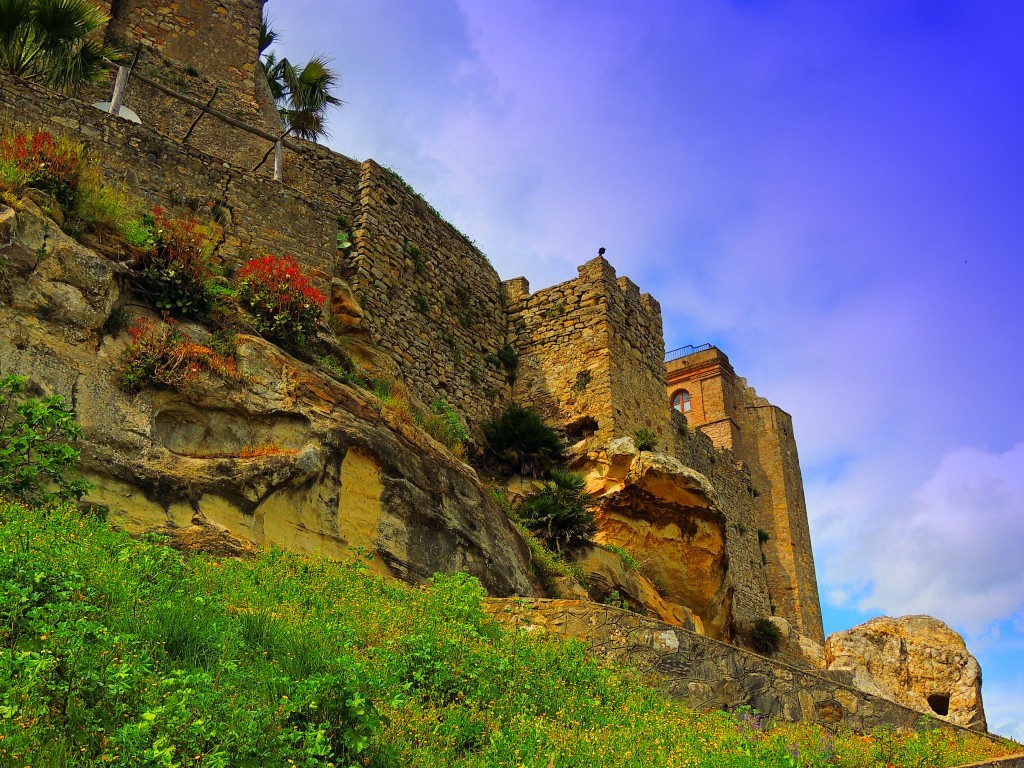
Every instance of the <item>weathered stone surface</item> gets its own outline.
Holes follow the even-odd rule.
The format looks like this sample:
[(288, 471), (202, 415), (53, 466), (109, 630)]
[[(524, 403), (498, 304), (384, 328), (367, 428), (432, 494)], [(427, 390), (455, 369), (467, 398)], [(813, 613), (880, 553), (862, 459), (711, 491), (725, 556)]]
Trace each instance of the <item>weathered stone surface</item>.
[(684, 606), (698, 616), (709, 636), (726, 639), (732, 636), (732, 583), (727, 570), (725, 518), (717, 505), (714, 492), (706, 478), (668, 455), (646, 451), (637, 452), (631, 438), (623, 438), (612, 442), (606, 450), (591, 453), (576, 463), (576, 468), (586, 475), (588, 489), (596, 498), (596, 516), (600, 530), (596, 538), (599, 543), (614, 544), (632, 552), (643, 553), (645, 574), (668, 602)]
[(618, 554), (598, 546), (587, 546), (573, 553), (573, 561), (583, 569), (590, 599), (603, 604), (614, 592), (635, 611), (675, 626), (680, 626), (703, 635), (704, 631), (702, 620), (690, 610), (682, 606), (665, 600), (651, 581), (626, 565)]
[[(420, 581), (439, 571), (460, 570), (476, 575), (493, 594), (533, 594), (528, 577), (529, 550), (471, 470), (399, 414), (384, 408), (370, 393), (339, 384), (258, 337), (238, 336), (237, 364), (243, 379), (232, 383), (206, 374), (180, 391), (146, 389), (133, 398), (116, 385), (120, 357), (129, 334), (101, 338), (99, 332), (111, 309), (123, 299), (111, 262), (65, 237), (30, 201), (17, 217), (18, 236), (0, 252), (12, 264), (10, 302), (0, 302), (0, 326), (11, 330), (0, 338), (0, 371), (28, 376), (36, 391), (64, 395), (74, 407), (85, 433), (80, 469), (96, 486), (86, 500), (109, 507), (109, 521), (133, 532), (168, 531), (181, 543), (216, 541), (218, 553), (247, 548), (243, 542), (270, 544), (339, 559), (364, 551), (375, 556), (375, 567), (409, 581)], [(270, 446), (260, 455), (246, 459), (247, 449)]]
[(915, 615), (897, 618), (877, 617), (852, 629), (830, 635), (825, 642), (825, 659), (828, 670), (851, 674), (853, 685), (860, 689), (889, 699), (919, 711), (974, 730), (987, 730), (981, 694), (981, 670), (977, 661), (968, 651), (962, 637), (942, 622), (929, 616)]

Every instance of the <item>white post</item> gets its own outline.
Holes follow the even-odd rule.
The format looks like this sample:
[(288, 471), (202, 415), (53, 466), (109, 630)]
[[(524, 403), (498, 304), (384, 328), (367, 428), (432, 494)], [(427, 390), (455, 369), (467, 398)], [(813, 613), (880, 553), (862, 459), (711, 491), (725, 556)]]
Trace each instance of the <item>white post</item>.
[(279, 140), (275, 143), (274, 154), (274, 181), (283, 181), (283, 142)]
[(109, 114), (114, 115), (118, 115), (123, 102), (124, 97), (130, 73), (130, 67), (119, 66), (112, 96)]

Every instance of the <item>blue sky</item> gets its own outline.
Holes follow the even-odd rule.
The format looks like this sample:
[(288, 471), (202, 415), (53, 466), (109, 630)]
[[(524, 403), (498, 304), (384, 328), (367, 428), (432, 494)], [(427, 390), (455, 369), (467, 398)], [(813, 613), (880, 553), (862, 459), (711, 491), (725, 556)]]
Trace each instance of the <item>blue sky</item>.
[(575, 276), (575, 267), (606, 246), (611, 263), (662, 302), (668, 348), (710, 340), (759, 391), (793, 415), (806, 486), (826, 632), (844, 629), (877, 614), (930, 613), (965, 633), (983, 668), (986, 710), (992, 730), (1024, 739), (1024, 324), (1020, 319), (1024, 246), (1024, 5), (1017, 0), (867, 0), (829, 3), (758, 0), (516, 0), (374, 0), (271, 0), (268, 7), (291, 59), (326, 52), (341, 72), (344, 107), (332, 116), (330, 145), (343, 154), (392, 166), (481, 247), (504, 279), (524, 274), (536, 289)]

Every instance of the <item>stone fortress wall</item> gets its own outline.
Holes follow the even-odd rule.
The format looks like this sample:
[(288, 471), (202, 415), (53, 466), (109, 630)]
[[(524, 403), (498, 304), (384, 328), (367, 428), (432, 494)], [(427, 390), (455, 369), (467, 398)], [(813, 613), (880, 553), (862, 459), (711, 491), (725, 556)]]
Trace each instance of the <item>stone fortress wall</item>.
[(772, 611), (767, 568), (762, 555), (762, 545), (758, 539), (758, 523), (753, 492), (753, 483), (749, 469), (715, 446), (711, 439), (699, 429), (690, 429), (681, 415), (673, 412), (672, 424), (675, 428), (673, 451), (683, 464), (696, 470), (709, 479), (716, 492), (719, 503), (729, 522), (725, 533), (728, 568), (734, 583), (733, 616), (738, 629), (746, 629), (759, 619), (772, 615)]
[(755, 393), (743, 378), (737, 377), (726, 355), (713, 346), (667, 363), (669, 399), (684, 391), (689, 395), (690, 410), (686, 415), (689, 422), (709, 437), (716, 448), (730, 453), (749, 473), (757, 528), (769, 533), (768, 540), (760, 543), (765, 555), (771, 613), (785, 618), (802, 634), (820, 643), (824, 642), (824, 636), (802, 479), (791, 416)]
[[(371, 340), (395, 361), (412, 393), (425, 403), (444, 396), (473, 423), (495, 416), (511, 399), (532, 406), (572, 436), (599, 443), (647, 429), (657, 433), (660, 445), (712, 479), (729, 522), (728, 551), (736, 589), (736, 618), (742, 625), (775, 611), (809, 636), (821, 639), (821, 623), (796, 452), (788, 416), (756, 398), (728, 369), (693, 407), (731, 415), (701, 427), (716, 448), (731, 449), (732, 455), (709, 449), (697, 434), (679, 437), (669, 417), (661, 315), (658, 303), (599, 256), (579, 268), (578, 278), (531, 294), (524, 278), (502, 282), (483, 254), (392, 173), (370, 160), (359, 162), (304, 141), (285, 152), (284, 183), (273, 181), (269, 162), (254, 170), (271, 145), (267, 140), (206, 114), (186, 142), (182, 140), (201, 112), (134, 80), (124, 102), (142, 117), (142, 126), (108, 116), (88, 105), (22, 82), (3, 84), (4, 113), (9, 125), (70, 133), (103, 162), (107, 176), (181, 216), (192, 212), (208, 222), (218, 211), (223, 222), (215, 256), (230, 269), (251, 256), (291, 254), (302, 260), (326, 292), (332, 281), (345, 281), (360, 303)], [(158, 5), (147, 0), (112, 2), (111, 34), (130, 44), (144, 43), (139, 68), (166, 86), (205, 103), (217, 88), (215, 106), (260, 130), (275, 133), (274, 114), (260, 100), (256, 37), (262, 0)], [(349, 224), (355, 246), (347, 253), (336, 249), (339, 215)], [(515, 377), (497, 358), (506, 343), (519, 355)], [(764, 548), (766, 571), (757, 537), (758, 526), (773, 533)], [(206, 47), (196, 41), (212, 34), (217, 43)], [(110, 85), (96, 92), (107, 99)]]

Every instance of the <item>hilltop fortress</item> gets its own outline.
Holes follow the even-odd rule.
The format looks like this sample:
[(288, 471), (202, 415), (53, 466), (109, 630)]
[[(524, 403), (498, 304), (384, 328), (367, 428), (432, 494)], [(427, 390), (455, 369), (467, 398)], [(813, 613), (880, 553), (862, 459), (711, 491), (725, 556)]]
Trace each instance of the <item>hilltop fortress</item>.
[[(584, 473), (599, 503), (600, 541), (649, 549), (666, 607), (647, 614), (727, 641), (743, 634), (760, 619), (776, 616), (792, 634), (784, 652), (799, 669), (824, 667), (822, 621), (796, 443), (790, 416), (753, 392), (716, 347), (690, 348), (666, 359), (659, 303), (599, 256), (584, 263), (575, 279), (533, 293), (524, 277), (502, 281), (483, 254), (396, 175), (372, 160), (360, 162), (308, 142), (284, 138), (256, 53), (263, 0), (153, 2), (149, 0), (111, 0), (107, 36), (141, 51), (123, 102), (140, 117), (141, 125), (110, 116), (91, 105), (110, 98), (110, 84), (72, 100), (25, 82), (2, 83), (3, 115), (11, 128), (64, 132), (83, 143), (111, 180), (123, 183), (148, 204), (219, 223), (213, 258), (227, 270), (263, 253), (295, 256), (329, 296), (330, 322), (378, 351), (368, 364), (390, 373), (424, 404), (444, 397), (474, 429), (513, 402), (532, 407), (570, 440), (572, 467)], [(97, 487), (90, 500), (110, 508), (111, 521), (132, 529), (190, 530), (207, 523), (239, 540), (343, 557), (350, 547), (365, 546), (378, 555), (378, 568), (413, 582), (441, 569), (476, 573), (494, 595), (535, 594), (525, 546), (470, 470), (400, 424), (381, 423), (359, 393), (332, 393), (310, 372), (254, 339), (239, 345), (251, 371), (276, 371), (257, 394), (204, 393), (184, 402), (157, 393), (140, 406), (90, 376), (93, 354), (109, 361), (120, 349), (98, 331), (106, 312), (126, 301), (112, 273), (104, 290), (82, 288), (86, 332), (55, 352), (44, 340), (53, 322), (71, 322), (31, 308), (28, 295), (58, 296), (31, 282), (11, 300), (20, 328), (0, 357), (6, 369), (16, 366), (75, 402), (91, 445), (83, 454), (83, 468)], [(789, 670), (792, 695), (773, 706), (791, 719), (859, 716), (859, 722), (914, 722), (852, 688), (853, 672), (837, 685), (808, 682), (805, 701)], [(249, 469), (217, 463), (255, 435), (289, 448), (297, 456)], [(657, 453), (638, 451), (632, 440), (641, 429), (657, 435)], [(751, 696), (727, 687), (705, 698), (726, 705)], [(351, 236), (352, 248), (338, 249), (338, 232)], [(103, 421), (122, 421), (128, 438)], [(24, 224), (17, 235), (28, 253)]]

